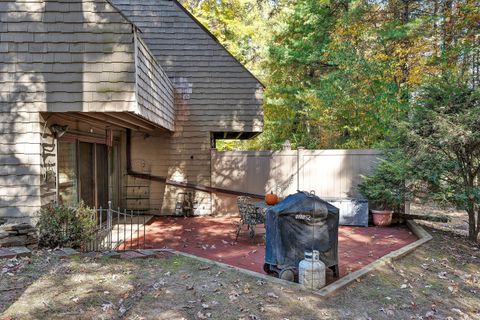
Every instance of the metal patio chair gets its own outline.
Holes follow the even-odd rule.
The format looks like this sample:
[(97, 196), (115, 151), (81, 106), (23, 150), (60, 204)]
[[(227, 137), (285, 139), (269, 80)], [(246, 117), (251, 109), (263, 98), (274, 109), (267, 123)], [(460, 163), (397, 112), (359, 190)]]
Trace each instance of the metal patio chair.
[(252, 242), (254, 241), (255, 233), (255, 229), (257, 224), (264, 224), (265, 220), (265, 217), (261, 209), (257, 208), (253, 203), (251, 198), (246, 196), (241, 196), (237, 198), (237, 203), (240, 215), (240, 221), (237, 226), (236, 235), (235, 241), (237, 241), (241, 230), (244, 225), (247, 225), (249, 232), (249, 236)]

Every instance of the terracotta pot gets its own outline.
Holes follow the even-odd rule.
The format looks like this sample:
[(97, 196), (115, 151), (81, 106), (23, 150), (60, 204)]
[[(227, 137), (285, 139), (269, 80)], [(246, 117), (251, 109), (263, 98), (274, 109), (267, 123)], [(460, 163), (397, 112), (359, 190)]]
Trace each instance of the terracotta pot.
[(392, 221), (393, 211), (389, 210), (371, 210), (373, 217), (373, 222), (375, 226), (387, 226), (391, 225)]

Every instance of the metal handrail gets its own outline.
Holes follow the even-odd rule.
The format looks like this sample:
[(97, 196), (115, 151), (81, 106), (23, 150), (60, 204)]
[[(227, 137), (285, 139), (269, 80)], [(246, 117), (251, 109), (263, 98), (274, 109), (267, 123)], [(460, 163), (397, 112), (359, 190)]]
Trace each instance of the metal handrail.
[[(94, 217), (96, 224), (93, 240), (89, 241), (84, 247), (84, 251), (123, 251), (131, 249), (144, 249), (146, 241), (146, 216), (137, 211), (130, 210), (117, 208), (117, 210), (112, 208), (112, 202), (108, 201), (108, 208), (98, 208), (94, 209)], [(140, 233), (143, 226), (143, 237)], [(136, 227), (134, 232), (135, 225)]]

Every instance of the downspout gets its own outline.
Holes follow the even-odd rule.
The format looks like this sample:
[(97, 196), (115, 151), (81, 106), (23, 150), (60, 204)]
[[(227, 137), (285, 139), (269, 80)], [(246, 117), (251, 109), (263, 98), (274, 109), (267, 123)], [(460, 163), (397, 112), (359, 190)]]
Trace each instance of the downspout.
[(147, 180), (159, 182), (172, 186), (190, 189), (206, 192), (219, 193), (238, 196), (248, 196), (252, 198), (264, 199), (264, 195), (262, 195), (244, 192), (220, 188), (214, 187), (198, 184), (182, 182), (177, 181), (168, 179), (166, 177), (148, 174), (137, 172), (132, 169), (131, 152), (131, 129), (126, 129), (126, 165), (127, 175), (137, 178)]

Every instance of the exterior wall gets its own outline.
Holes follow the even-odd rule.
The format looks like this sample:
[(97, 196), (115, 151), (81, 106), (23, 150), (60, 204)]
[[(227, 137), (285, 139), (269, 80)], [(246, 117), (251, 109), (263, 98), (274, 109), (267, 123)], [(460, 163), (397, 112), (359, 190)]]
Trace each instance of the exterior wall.
[(21, 107), (43, 112), (90, 111), (135, 111), (135, 73), (133, 35), (132, 25), (112, 6), (103, 0), (51, 1), (33, 0), (28, 2), (4, 1), (0, 4), (0, 15), (2, 23), (0, 66), (2, 103), (9, 103), (11, 110)]
[[(252, 193), (260, 195), (273, 191), (283, 197), (296, 192), (296, 190), (310, 191), (314, 190), (317, 195), (325, 199), (361, 198), (358, 189), (358, 185), (361, 181), (361, 176), (369, 173), (382, 154), (379, 150), (300, 150), (271, 152), (267, 151), (256, 152), (246, 151), (218, 152), (212, 149), (212, 186), (227, 189)], [(214, 212), (218, 214), (237, 213), (236, 197), (216, 193), (214, 197)]]
[(135, 43), (136, 49), (136, 76), (138, 109), (137, 113), (152, 122), (159, 124), (163, 127), (170, 130), (174, 129), (175, 114), (174, 105), (174, 97), (173, 86), (165, 73), (140, 36), (136, 33)]
[[(139, 37), (135, 42), (134, 26), (114, 7), (105, 0), (60, 0), (56, 1), (34, 0), (23, 2), (10, 0), (0, 3), (1, 32), (0, 59), (0, 92), (3, 103), (20, 100), (17, 104), (28, 105), (29, 109), (44, 112), (132, 112), (168, 129), (173, 129), (173, 87), (158, 63)], [(136, 65), (134, 42), (138, 48), (137, 70)], [(139, 91), (137, 104), (135, 91)]]
[[(139, 135), (134, 137), (132, 143), (132, 153), (149, 167), (153, 175), (165, 176), (173, 180), (210, 185), (210, 132), (260, 132), (263, 127), (262, 90), (259, 82), (239, 63), (206, 31), (193, 20), (175, 1), (163, 0), (113, 0), (112, 2), (142, 31), (141, 36), (170, 78), (175, 88), (175, 103), (176, 109), (175, 132), (146, 138)], [(178, 192), (190, 191), (168, 186), (155, 182), (150, 182), (150, 203), (153, 213), (173, 214)], [(211, 194), (202, 192), (194, 192), (195, 200), (199, 203), (197, 214), (211, 213)]]
[[(56, 149), (48, 128), (53, 119), (42, 118), (40, 112), (132, 112), (170, 130), (175, 129), (174, 133), (157, 132), (148, 135), (138, 134), (134, 136), (133, 151), (155, 175), (164, 175), (175, 180), (210, 185), (210, 132), (260, 132), (263, 126), (262, 89), (257, 80), (249, 73), (215, 40), (173, 1), (161, 0), (135, 1), (119, 0), (114, 2), (143, 32), (136, 41), (133, 25), (106, 0), (38, 0), (20, 1), (8, 0), (0, 2), (0, 123), (1, 127), (0, 156), (3, 160), (0, 166), (0, 216), (18, 219), (30, 219), (40, 207), (54, 199), (52, 191), (52, 170), (55, 166)], [(179, 189), (148, 182), (149, 205), (154, 212), (172, 213)], [(210, 213), (211, 197), (209, 193), (196, 192), (194, 196), (199, 203), (197, 214)], [(165, 79), (161, 64), (170, 79)], [(172, 93), (172, 82), (176, 93)]]
[(1, 134), (0, 147), (0, 216), (10, 219), (21, 220), (34, 215), (41, 205), (41, 131), (42, 133), (40, 114), (33, 112), (29, 112), (25, 110), (17, 112), (10, 112), (7, 108), (2, 107), (0, 113), (0, 130)]
[(143, 100), (137, 104), (135, 92), (136, 86), (134, 32), (132, 24), (105, 0), (62, 0), (52, 1), (40, 0), (18, 1), (9, 0), (0, 2), (0, 132), (2, 136), (0, 143), (0, 216), (18, 220), (30, 220), (41, 207), (55, 199), (55, 147), (48, 128), (52, 123), (42, 118), (40, 112), (108, 112), (134, 112), (157, 124), (172, 128), (173, 96), (171, 86), (151, 54), (144, 50), (139, 69), (148, 73), (151, 80), (141, 75), (137, 78), (158, 87), (152, 89), (142, 88), (143, 92), (155, 91), (167, 100), (161, 106), (169, 109), (165, 111), (154, 110), (152, 102), (143, 94), (139, 95)]

